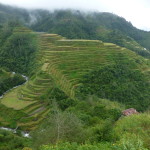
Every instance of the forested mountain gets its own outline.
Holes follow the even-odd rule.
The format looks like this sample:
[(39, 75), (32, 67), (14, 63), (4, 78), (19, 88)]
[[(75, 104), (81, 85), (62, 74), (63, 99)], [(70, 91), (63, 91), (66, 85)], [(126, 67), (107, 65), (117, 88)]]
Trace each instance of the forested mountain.
[(42, 10), (28, 10), (7, 6), (0, 4), (0, 10), (1, 14), (0, 17), (0, 25), (10, 20), (17, 20), (23, 23), (23, 24), (36, 31), (54, 33), (56, 33), (68, 38), (75, 39), (96, 39), (101, 40), (105, 42), (111, 42), (130, 49), (136, 52), (141, 55), (150, 58), (150, 51), (149, 53), (150, 45), (149, 39), (150, 37), (150, 32), (143, 31), (136, 28), (129, 22), (128, 22), (123, 18), (111, 13), (95, 12), (85, 12), (74, 10), (58, 10), (54, 11)]
[(150, 37), (150, 33), (145, 31), (140, 30), (134, 27), (131, 23), (126, 21), (125, 19), (114, 14), (108, 13), (101, 13), (97, 12), (85, 13), (79, 11), (65, 10), (60, 10), (52, 12), (45, 11), (39, 10), (35, 10), (33, 13), (34, 18), (38, 18), (31, 26), (32, 29), (36, 31), (41, 31), (52, 33), (56, 33), (68, 38), (75, 39), (96, 39), (101, 40), (105, 42), (111, 42), (130, 49), (145, 57), (150, 57), (150, 51), (149, 53), (150, 45), (149, 39)]
[[(13, 72), (26, 73), (24, 74), (29, 73), (31, 64), (33, 64), (34, 60), (34, 56), (35, 52), (37, 49), (36, 39), (36, 35), (30, 30), (27, 28), (23, 27), (17, 22), (11, 21), (13, 22), (9, 22), (6, 26), (5, 24), (0, 30), (0, 66), (8, 69)], [(20, 29), (21, 27), (21, 31)], [(33, 69), (33, 66), (32, 67)]]
[[(150, 150), (150, 139), (149, 135), (150, 125), (150, 58), (150, 41), (149, 43), (150, 32), (143, 31), (136, 28), (130, 23), (123, 18), (110, 13), (90, 12), (84, 12), (73, 10), (57, 10), (53, 11), (41, 10), (28, 10), (4, 5), (0, 5), (0, 95), (4, 94), (0, 99), (0, 150), (90, 150), (124, 150), (128, 149), (141, 150)], [(5, 127), (9, 128), (10, 131), (4, 131)], [(24, 137), (27, 133), (29, 133), (29, 138)], [(128, 111), (127, 117), (123, 112)], [(130, 107), (134, 112), (130, 112)], [(29, 76), (26, 79), (24, 75)], [(18, 87), (14, 86), (21, 85)]]
[(1, 25), (11, 20), (17, 20), (22, 22), (23, 23), (29, 22), (30, 20), (29, 14), (28, 11), (22, 8), (12, 7), (12, 6), (0, 4), (0, 25)]

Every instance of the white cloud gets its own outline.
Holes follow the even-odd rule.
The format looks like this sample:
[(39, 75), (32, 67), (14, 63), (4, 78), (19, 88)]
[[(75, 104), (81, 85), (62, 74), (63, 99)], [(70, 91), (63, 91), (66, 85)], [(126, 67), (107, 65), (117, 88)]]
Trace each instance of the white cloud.
[(149, 18), (150, 10), (150, 1), (148, 0), (0, 0), (1, 3), (19, 6), (27, 8), (41, 8), (50, 9), (69, 8), (87, 10), (92, 10), (105, 11), (112, 12), (120, 16), (124, 17), (129, 21), (131, 21), (133, 25), (139, 28), (146, 29), (150, 29), (150, 22)]

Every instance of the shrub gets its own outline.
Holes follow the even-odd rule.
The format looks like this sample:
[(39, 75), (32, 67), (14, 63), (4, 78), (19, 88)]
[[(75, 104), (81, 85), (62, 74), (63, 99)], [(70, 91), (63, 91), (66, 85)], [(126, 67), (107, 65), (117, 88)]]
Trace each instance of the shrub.
[(2, 130), (0, 130), (0, 142), (1, 140), (0, 145), (0, 150), (22, 150), (23, 147), (28, 146), (31, 144), (30, 141), (31, 143), (30, 139), (22, 137), (12, 133), (13, 132)]
[(32, 149), (28, 147), (24, 147), (26, 148), (23, 148), (23, 150), (32, 150)]
[(150, 149), (150, 135), (149, 137), (150, 133), (150, 114), (146, 113), (144, 113), (142, 114), (134, 115), (122, 118), (123, 119), (118, 120), (115, 126), (114, 131), (114, 139), (119, 140), (117, 139), (122, 140), (122, 137), (127, 134), (129, 134), (128, 138), (129, 137), (133, 134), (137, 136), (135, 137), (139, 137), (139, 139), (143, 141), (143, 144), (145, 147)]
[(53, 111), (46, 122), (42, 124), (42, 126), (38, 129), (32, 133), (34, 146), (36, 148), (42, 145), (43, 144), (54, 143), (54, 144), (59, 142), (62, 141), (77, 142), (81, 143), (84, 142), (87, 137), (82, 123), (78, 117), (72, 113), (66, 112), (62, 112), (58, 110), (51, 110)]
[(83, 144), (71, 143), (65, 142), (67, 143), (60, 143), (56, 145), (43, 145), (40, 150), (111, 150), (111, 145), (110, 143), (106, 143), (90, 144)]
[(122, 138), (118, 143), (114, 144), (113, 145), (113, 150), (149, 150), (145, 148), (143, 144), (143, 141), (136, 136), (138, 135), (132, 134), (128, 134)]

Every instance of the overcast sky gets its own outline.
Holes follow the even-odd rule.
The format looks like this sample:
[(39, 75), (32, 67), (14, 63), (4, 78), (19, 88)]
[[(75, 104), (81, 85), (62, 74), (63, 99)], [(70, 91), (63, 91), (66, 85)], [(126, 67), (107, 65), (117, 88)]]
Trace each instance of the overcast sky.
[(57, 9), (64, 8), (62, 9), (69, 8), (87, 10), (94, 10), (102, 12), (111, 12), (120, 16), (124, 17), (127, 21), (131, 21), (134, 26), (141, 29), (148, 30), (150, 31), (150, 18), (149, 20), (150, 12), (150, 0), (0, 0), (0, 3), (12, 5), (19, 6), (26, 8), (43, 8), (51, 10), (52, 9)]

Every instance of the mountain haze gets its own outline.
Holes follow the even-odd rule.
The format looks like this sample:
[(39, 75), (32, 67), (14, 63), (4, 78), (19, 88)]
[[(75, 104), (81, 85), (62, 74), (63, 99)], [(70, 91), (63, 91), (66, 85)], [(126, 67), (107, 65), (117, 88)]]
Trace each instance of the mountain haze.
[(31, 10), (24, 9), (0, 4), (0, 111), (0, 150), (93, 150), (123, 150), (127, 149), (142, 150), (150, 150), (150, 138), (149, 134), (150, 126), (150, 44), (150, 32), (143, 31), (136, 28), (129, 22), (123, 18), (111, 13), (103, 12), (85, 12), (77, 10), (57, 10), (51, 11), (39, 9)]
[(148, 39), (150, 38), (150, 32), (140, 30), (134, 27), (131, 23), (126, 21), (125, 19), (114, 14), (101, 12), (84, 12), (76, 10), (56, 10), (52, 12), (50, 11), (40, 9), (36, 10), (29, 10), (23, 9), (7, 6), (0, 4), (1, 14), (1, 24), (2, 24), (11, 20), (17, 20), (32, 29), (39, 32), (43, 32), (56, 33), (68, 38), (75, 39), (97, 39), (101, 40), (105, 42), (111, 42), (130, 49), (141, 55), (150, 58), (150, 53), (149, 51), (150, 47), (150, 43)]

